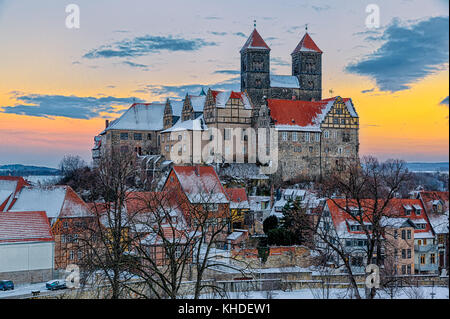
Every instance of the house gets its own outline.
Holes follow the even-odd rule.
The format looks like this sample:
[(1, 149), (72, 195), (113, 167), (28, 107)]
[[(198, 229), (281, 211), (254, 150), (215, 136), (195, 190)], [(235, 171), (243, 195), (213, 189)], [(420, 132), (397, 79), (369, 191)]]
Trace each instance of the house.
[(441, 270), (445, 268), (448, 270), (449, 266), (449, 192), (427, 191), (419, 191), (417, 198), (421, 200), (434, 232), (437, 236), (439, 268)]
[(232, 217), (231, 226), (231, 230), (233, 231), (237, 229), (249, 229), (253, 224), (251, 216), (249, 213), (250, 207), (245, 188), (227, 188), (226, 191), (228, 195), (230, 201), (231, 219)]
[[(363, 227), (367, 227), (366, 230), (371, 234), (374, 201), (369, 199), (361, 200), (361, 208), (354, 200), (338, 199), (330, 199), (326, 201), (323, 213), (318, 225), (318, 231), (322, 234), (328, 235), (331, 241), (340, 241), (340, 243), (349, 256), (352, 268), (359, 272), (363, 271), (362, 266), (367, 263), (367, 258), (366, 254), (367, 246), (367, 237)], [(435, 241), (434, 234), (427, 216), (420, 200), (414, 199), (399, 199), (395, 198), (390, 200), (383, 213), (383, 217), (394, 218), (407, 218), (414, 226), (414, 234), (407, 235), (408, 244), (411, 250), (406, 252), (414, 261), (414, 273), (419, 274), (433, 274), (438, 271), (437, 256), (437, 246)], [(316, 240), (319, 248), (326, 248), (326, 243), (319, 238), (319, 235)], [(384, 251), (389, 243), (385, 234), (383, 240)], [(390, 223), (385, 220), (379, 223), (385, 229)], [(363, 222), (363, 225), (359, 222), (355, 220), (354, 216), (359, 216)], [(385, 250), (383, 256), (384, 261), (388, 257)], [(335, 255), (335, 262), (340, 263), (339, 258)], [(414, 241), (414, 252), (412, 245)]]
[(271, 196), (249, 196), (250, 212), (253, 217), (254, 226), (254, 230), (251, 235), (259, 234), (260, 235), (264, 234), (263, 229), (263, 223), (266, 218), (270, 216), (272, 206), (271, 203)]
[(32, 283), (46, 281), (52, 279), (54, 267), (54, 248), (55, 242), (51, 231), (49, 222), (45, 212), (41, 211), (30, 211), (24, 212), (19, 211), (15, 212), (0, 212), (0, 280), (12, 280), (16, 283)]
[(17, 199), (17, 195), (24, 186), (30, 186), (26, 180), (21, 177), (9, 176), (0, 176), (0, 212), (8, 210), (14, 203)]
[(16, 194), (16, 198), (13, 204), (8, 208), (8, 212), (39, 211), (44, 211), (48, 219), (55, 244), (55, 269), (65, 269), (68, 264), (75, 263), (82, 258), (82, 252), (78, 248), (79, 244), (79, 240), (84, 233), (89, 224), (93, 220), (93, 216), (85, 202), (79, 197), (73, 189), (69, 186), (35, 187), (25, 186)]
[(384, 264), (386, 272), (390, 275), (410, 275), (415, 273), (414, 268), (415, 264), (414, 247), (414, 231), (416, 227), (414, 223), (409, 218), (403, 217), (383, 217), (381, 223), (384, 228), (384, 236), (386, 240), (385, 247), (385, 262)]
[(213, 220), (211, 228), (216, 226), (221, 228), (220, 235), (217, 237), (225, 244), (227, 234), (229, 233), (230, 211), (230, 202), (227, 194), (219, 179), (217, 174), (212, 166), (204, 166), (197, 165), (193, 166), (174, 166), (169, 174), (163, 187), (162, 191), (168, 194), (171, 206), (176, 207), (181, 211), (187, 224), (194, 229), (196, 224), (200, 221)]

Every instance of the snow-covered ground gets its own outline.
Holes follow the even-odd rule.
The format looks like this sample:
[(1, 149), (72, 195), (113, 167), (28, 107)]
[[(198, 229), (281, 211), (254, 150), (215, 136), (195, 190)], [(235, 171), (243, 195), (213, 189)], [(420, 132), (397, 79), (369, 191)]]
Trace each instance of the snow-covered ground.
[(24, 180), (25, 179), (31, 183), (31, 184), (36, 185), (40, 183), (41, 184), (51, 184), (57, 182), (63, 176), (55, 175), (31, 175), (29, 176), (24, 176)]
[(23, 295), (27, 295), (31, 294), (32, 291), (40, 291), (41, 293), (49, 291), (46, 288), (46, 284), (44, 281), (43, 283), (29, 284), (19, 285), (15, 285), (15, 289), (14, 290), (4, 291), (0, 291), (0, 299), (3, 298), (11, 298), (18, 297)]
[[(329, 290), (329, 294), (321, 289), (306, 289), (291, 291), (283, 291), (279, 290), (275, 291), (258, 291), (248, 292), (230, 293), (224, 298), (235, 299), (352, 299), (349, 290), (333, 288)], [(404, 287), (397, 290), (392, 299), (432, 299), (431, 293), (435, 293), (434, 299), (449, 299), (449, 287)], [(376, 298), (379, 299), (391, 299), (390, 295), (383, 291), (378, 291)], [(209, 299), (223, 299), (223, 297), (207, 294), (202, 297)], [(364, 297), (364, 289), (360, 289), (361, 296)], [(328, 298), (323, 297), (328, 295)]]

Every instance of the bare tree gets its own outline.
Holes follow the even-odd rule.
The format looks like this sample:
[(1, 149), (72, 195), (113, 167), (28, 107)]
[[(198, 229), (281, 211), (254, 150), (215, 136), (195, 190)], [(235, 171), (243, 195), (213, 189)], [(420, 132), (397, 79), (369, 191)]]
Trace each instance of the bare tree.
[[(358, 254), (365, 255), (365, 263), (364, 267), (370, 264), (374, 264), (381, 268), (384, 263), (384, 251), (383, 246), (386, 242), (384, 237), (385, 231), (384, 218), (394, 216), (389, 208), (391, 200), (396, 197), (402, 185), (410, 180), (410, 175), (402, 161), (392, 160), (382, 163), (372, 157), (365, 157), (361, 164), (353, 162), (344, 163), (344, 169), (333, 174), (321, 186), (322, 195), (333, 203), (340, 210), (346, 213), (347, 217), (359, 226), (366, 238), (364, 247), (360, 247)], [(356, 278), (352, 271), (351, 258), (351, 253), (333, 227), (322, 227), (315, 233), (318, 239), (335, 252), (347, 273), (356, 298), (361, 298), (358, 289)], [(376, 287), (366, 290), (366, 297), (372, 299), (376, 294)], [(322, 217), (322, 221), (327, 218)]]
[(100, 278), (109, 285), (111, 294), (106, 296), (116, 300), (124, 296), (124, 282), (131, 280), (130, 270), (131, 266), (130, 247), (133, 241), (130, 220), (125, 209), (126, 196), (130, 189), (129, 183), (134, 174), (134, 163), (126, 153), (115, 153), (104, 157), (97, 168), (95, 181), (91, 187), (102, 189), (103, 201), (91, 203), (91, 211), (94, 216), (94, 221), (87, 229), (87, 236), (81, 239), (80, 245), (83, 252), (83, 257), (81, 263), (82, 268), (88, 278)]

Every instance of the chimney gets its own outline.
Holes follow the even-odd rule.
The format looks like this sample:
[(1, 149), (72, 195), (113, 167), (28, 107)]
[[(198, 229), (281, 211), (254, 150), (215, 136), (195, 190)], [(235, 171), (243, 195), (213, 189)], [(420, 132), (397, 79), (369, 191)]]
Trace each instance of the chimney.
[(109, 126), (109, 120), (105, 120), (105, 128), (108, 128)]

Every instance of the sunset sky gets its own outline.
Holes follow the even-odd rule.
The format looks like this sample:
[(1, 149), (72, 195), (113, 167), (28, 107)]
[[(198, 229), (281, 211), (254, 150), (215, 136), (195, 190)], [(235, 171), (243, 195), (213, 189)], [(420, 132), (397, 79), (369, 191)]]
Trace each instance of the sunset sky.
[[(338, 1), (268, 0), (188, 0), (155, 1), (141, 0), (77, 0), (65, 1), (43, 0), (0, 0), (0, 165), (14, 163), (55, 167), (65, 154), (79, 155), (90, 163), (94, 136), (104, 128), (105, 119), (115, 119), (135, 101), (162, 101), (168, 97), (179, 98), (188, 93), (197, 94), (202, 87), (239, 90), (240, 49), (253, 29), (253, 20), (257, 21), (257, 29), (271, 49), (271, 71), (277, 74), (291, 74), (291, 53), (304, 34), (306, 23), (310, 34), (323, 53), (323, 98), (335, 95), (352, 98), (360, 118), (361, 155), (374, 155), (381, 159), (400, 158), (409, 161), (448, 161), (449, 157), (449, 12), (448, 0), (344, 0)], [(80, 7), (80, 29), (66, 28), (66, 6), (72, 3)], [(380, 9), (380, 28), (370, 29), (365, 25), (367, 4), (376, 4)]]

